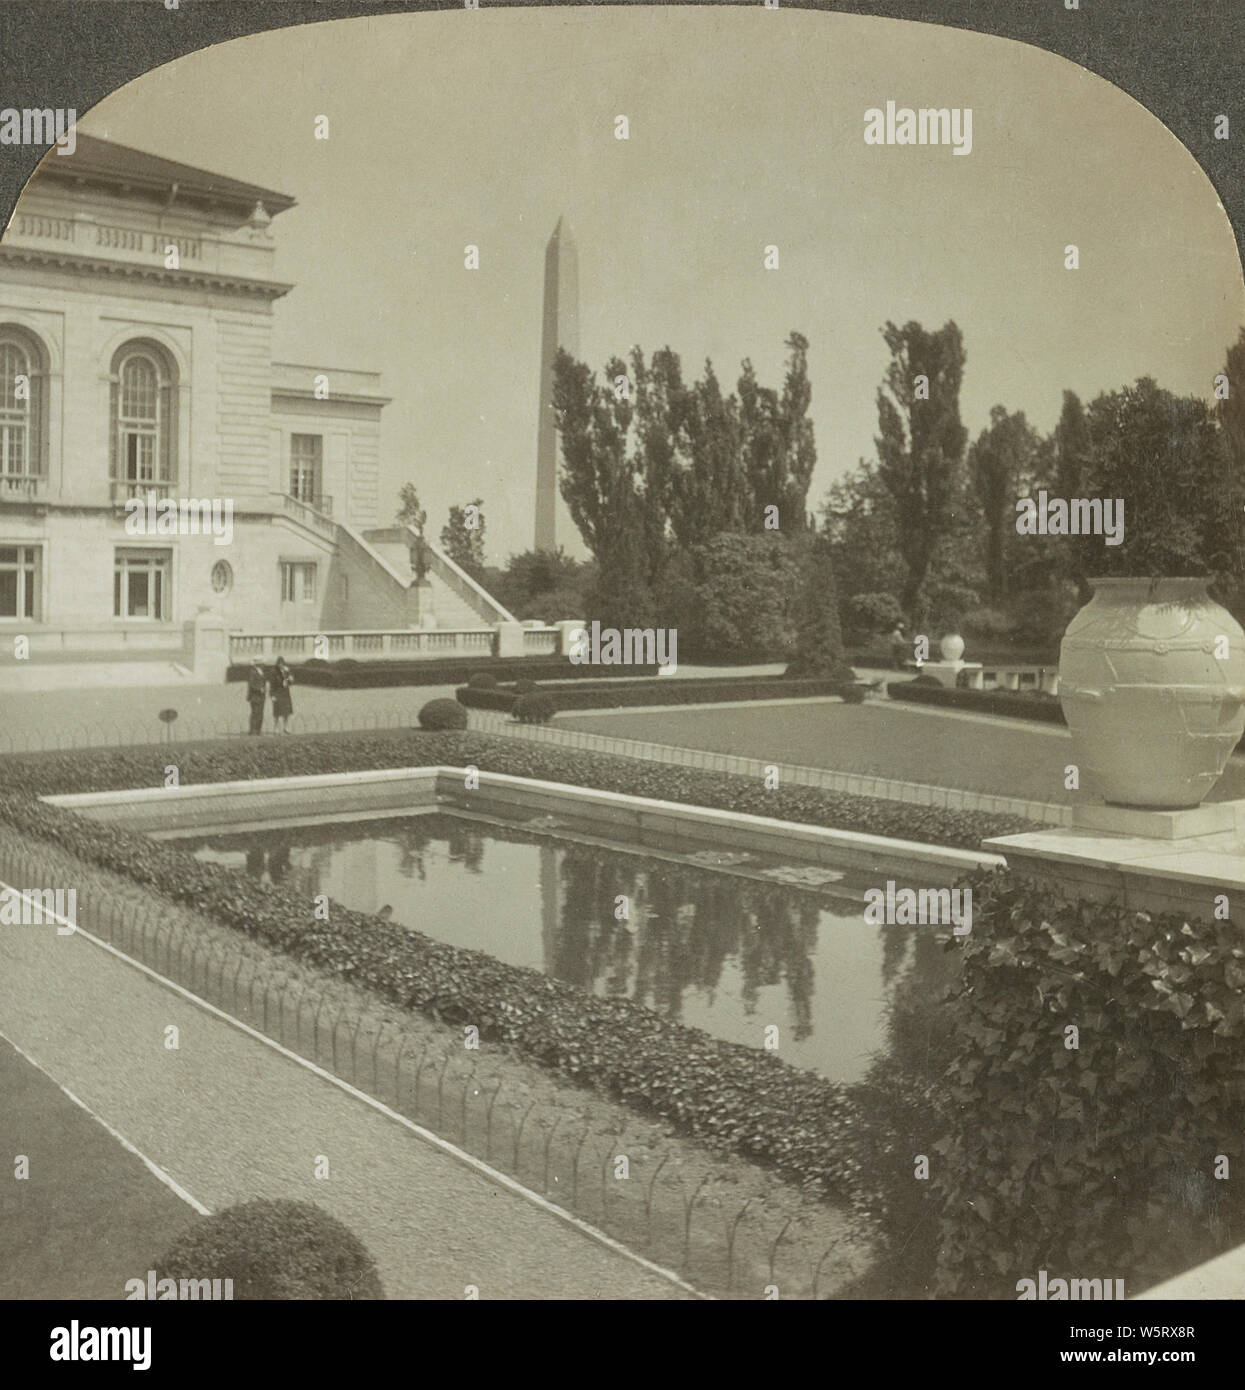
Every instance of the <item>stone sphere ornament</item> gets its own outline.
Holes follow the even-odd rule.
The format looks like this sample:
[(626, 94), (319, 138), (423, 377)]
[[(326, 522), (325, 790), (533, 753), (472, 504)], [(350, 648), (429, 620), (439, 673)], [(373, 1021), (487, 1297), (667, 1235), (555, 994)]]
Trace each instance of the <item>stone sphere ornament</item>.
[(947, 662), (956, 662), (962, 658), (965, 648), (964, 638), (957, 634), (949, 634), (941, 639), (939, 647), (942, 658)]

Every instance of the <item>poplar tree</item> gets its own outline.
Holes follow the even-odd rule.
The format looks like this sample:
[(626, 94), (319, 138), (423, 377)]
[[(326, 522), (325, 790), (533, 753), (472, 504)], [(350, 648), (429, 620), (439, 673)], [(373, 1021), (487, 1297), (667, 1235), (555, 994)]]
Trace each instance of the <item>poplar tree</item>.
[(1000, 404), (991, 410), (990, 426), (980, 434), (968, 452), (968, 472), (981, 512), (985, 535), (985, 566), (988, 597), (992, 603), (1002, 603), (1009, 591), (1010, 560), (1015, 538), (1016, 501), (1031, 482), (1040, 441), (1036, 431), (1028, 424), (1023, 412), (1010, 413)]
[(923, 587), (940, 544), (949, 531), (959, 503), (967, 431), (960, 419), (959, 394), (966, 360), (960, 330), (952, 320), (932, 333), (913, 320), (900, 328), (889, 320), (881, 331), (892, 357), (877, 395), (879, 434), (874, 438), (878, 457), (877, 476), (892, 497), (898, 548), (906, 569), (900, 588), (901, 603), (910, 618), (916, 615)]
[(850, 680), (854, 675), (845, 660), (830, 537), (826, 532), (808, 535), (803, 542), (805, 548), (803, 579), (797, 604), (797, 633), (794, 653), (784, 674), (790, 677), (824, 677)]
[[(485, 565), (483, 499), (477, 498), (467, 505), (450, 507), (447, 524), (442, 528), (440, 535), (441, 545), (447, 556), (479, 582), (484, 571)], [(468, 526), (468, 506), (475, 509), (476, 526)]]

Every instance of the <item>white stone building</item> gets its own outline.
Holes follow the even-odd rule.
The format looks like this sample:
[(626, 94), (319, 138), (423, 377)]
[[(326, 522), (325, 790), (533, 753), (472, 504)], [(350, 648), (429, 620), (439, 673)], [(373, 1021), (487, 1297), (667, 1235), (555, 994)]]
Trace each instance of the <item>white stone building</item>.
[[(393, 506), (379, 486), (381, 417), (386, 401), (377, 374), (330, 364), (273, 362), (273, 311), (292, 286), (275, 278), (273, 222), (294, 200), (287, 195), (79, 134), (73, 155), (48, 154), (24, 192), (0, 245), (0, 661), (12, 659), (13, 637), (28, 636), (31, 660), (73, 660), (72, 653), (138, 654), (161, 650), (202, 668), (207, 644), (221, 652), (224, 631), (314, 633), (387, 629), (476, 629), (512, 621), (510, 615), (430, 543), (423, 553), (424, 578), (412, 571), (413, 531), (385, 523)], [(233, 535), (228, 545), (212, 534), (136, 534), (127, 524), (126, 501), (209, 499), (233, 507)]]

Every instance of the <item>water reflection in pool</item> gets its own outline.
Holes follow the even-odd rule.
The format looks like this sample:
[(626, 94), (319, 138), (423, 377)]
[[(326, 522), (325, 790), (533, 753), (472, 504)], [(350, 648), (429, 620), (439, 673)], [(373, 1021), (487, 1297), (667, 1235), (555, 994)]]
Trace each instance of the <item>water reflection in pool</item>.
[(859, 1080), (871, 1054), (887, 1046), (885, 1001), (889, 990), (910, 971), (933, 990), (948, 980), (951, 962), (936, 945), (933, 927), (868, 926), (859, 901), (778, 880), (802, 875), (750, 856), (724, 855), (733, 872), (564, 839), (511, 826), (440, 812), (392, 820), (278, 829), (182, 841), (198, 856), (294, 887), (310, 899), (320, 893), (359, 911), (382, 914), (439, 939), (543, 971), (599, 995), (622, 996), (722, 1038), (761, 1047), (775, 1024), (780, 1057), (836, 1080)]

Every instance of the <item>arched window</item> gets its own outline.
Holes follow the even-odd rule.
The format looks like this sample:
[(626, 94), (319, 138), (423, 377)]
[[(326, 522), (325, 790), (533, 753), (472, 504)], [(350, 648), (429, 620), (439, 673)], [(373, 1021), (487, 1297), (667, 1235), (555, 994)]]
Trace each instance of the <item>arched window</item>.
[(16, 490), (32, 485), (34, 480), (46, 476), (45, 453), (46, 357), (41, 344), (25, 330), (13, 325), (0, 325), (0, 492)]
[(141, 496), (148, 490), (165, 491), (176, 479), (176, 378), (173, 360), (161, 345), (140, 339), (126, 344), (114, 356), (112, 367), (111, 418), (111, 476), (125, 496)]

